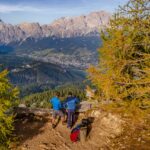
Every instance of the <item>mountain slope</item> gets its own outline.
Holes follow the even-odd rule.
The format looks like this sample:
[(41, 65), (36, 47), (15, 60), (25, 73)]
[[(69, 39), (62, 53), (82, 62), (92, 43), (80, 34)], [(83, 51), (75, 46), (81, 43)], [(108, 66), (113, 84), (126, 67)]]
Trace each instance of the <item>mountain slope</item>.
[(72, 68), (66, 68), (59, 65), (55, 65), (50, 63), (46, 63), (38, 61), (38, 62), (31, 59), (22, 57), (5, 55), (1, 56), (0, 54), (0, 64), (4, 64), (3, 67), (8, 69), (9, 71), (9, 77), (12, 83), (15, 85), (19, 86), (21, 89), (21, 95), (27, 95), (33, 93), (40, 92), (44, 90), (55, 88), (58, 86), (63, 86), (67, 84), (77, 84), (82, 83), (82, 82), (85, 78), (85, 72), (81, 70)]

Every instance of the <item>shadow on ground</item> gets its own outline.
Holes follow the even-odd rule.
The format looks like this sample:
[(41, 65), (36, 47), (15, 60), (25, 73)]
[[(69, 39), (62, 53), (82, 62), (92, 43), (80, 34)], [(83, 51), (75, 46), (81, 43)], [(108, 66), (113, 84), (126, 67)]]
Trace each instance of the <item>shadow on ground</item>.
[(17, 117), (15, 123), (15, 130), (14, 132), (17, 138), (17, 140), (19, 143), (19, 145), (21, 145), (27, 140), (29, 140), (36, 136), (40, 134), (44, 131), (44, 125), (50, 120), (47, 118), (39, 117), (32, 115), (27, 116)]

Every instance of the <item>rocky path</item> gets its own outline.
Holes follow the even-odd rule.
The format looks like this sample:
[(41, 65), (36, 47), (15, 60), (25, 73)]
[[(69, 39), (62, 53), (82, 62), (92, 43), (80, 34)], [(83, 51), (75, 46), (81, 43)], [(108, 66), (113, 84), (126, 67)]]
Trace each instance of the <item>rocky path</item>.
[[(70, 131), (65, 127), (61, 127), (63, 126), (60, 124), (58, 125), (56, 129), (53, 129), (50, 122), (36, 121), (32, 122), (27, 122), (27, 123), (22, 126), (24, 126), (23, 128), (16, 131), (17, 135), (20, 135), (20, 144), (18, 148), (18, 149), (29, 150), (62, 150), (60, 149), (68, 150), (70, 149), (67, 143), (69, 142), (69, 135)], [(18, 124), (19, 126), (21, 125), (19, 124)]]
[[(72, 131), (65, 126), (60, 123), (59, 124), (55, 129), (52, 128), (50, 122), (42, 123), (44, 124), (37, 122), (39, 123), (33, 122), (29, 122), (21, 129), (17, 130), (17, 135), (20, 135), (20, 144), (17, 149), (24, 150), (84, 150), (82, 149), (91, 150), (98, 150), (97, 145), (94, 145), (94, 143), (88, 141), (85, 143), (76, 142), (78, 143), (72, 143), (70, 140), (70, 131)], [(33, 126), (32, 127), (32, 128), (29, 127)], [(38, 129), (38, 133), (37, 131)]]
[[(106, 141), (101, 139), (102, 140), (97, 140), (95, 139), (99, 139), (99, 134), (95, 136), (96, 132), (93, 132), (91, 129), (91, 138), (89, 133), (89, 135), (86, 142), (84, 143), (79, 142), (73, 143), (70, 140), (70, 134), (71, 130), (66, 127), (66, 125), (62, 125), (61, 122), (58, 125), (54, 130), (52, 127), (52, 125), (50, 119), (46, 119), (38, 118), (39, 119), (31, 120), (25, 119), (21, 121), (16, 122), (16, 134), (19, 138), (18, 140), (20, 141), (18, 146), (17, 147), (18, 150), (84, 150), (82, 149), (91, 150), (98, 150), (103, 147), (105, 143), (106, 145)], [(98, 129), (97, 128), (101, 129), (97, 126), (97, 122), (94, 122), (92, 126), (92, 128)], [(78, 120), (79, 123), (82, 117)]]
[[(25, 118), (16, 122), (16, 130), (15, 132), (17, 137), (20, 137), (17, 139), (18, 143), (10, 148), (13, 150), (137, 150), (137, 148), (141, 148), (138, 150), (150, 150), (150, 142), (148, 138), (149, 136), (148, 127), (138, 126), (133, 126), (134, 128), (133, 129), (127, 128), (124, 130), (123, 126), (126, 124), (118, 115), (114, 115), (112, 114), (99, 111), (94, 111), (90, 113), (90, 117), (92, 116), (95, 118), (92, 124), (92, 128), (87, 138), (86, 142), (82, 143), (80, 142), (72, 143), (70, 140), (70, 132), (72, 131), (65, 126), (60, 123), (58, 125), (55, 129), (52, 128), (51, 119), (49, 118)], [(82, 118), (86, 118), (88, 116), (79, 116), (78, 123)], [(146, 134), (143, 135), (144, 131)], [(129, 127), (132, 127), (130, 124)], [(146, 135), (146, 137), (142, 137)]]

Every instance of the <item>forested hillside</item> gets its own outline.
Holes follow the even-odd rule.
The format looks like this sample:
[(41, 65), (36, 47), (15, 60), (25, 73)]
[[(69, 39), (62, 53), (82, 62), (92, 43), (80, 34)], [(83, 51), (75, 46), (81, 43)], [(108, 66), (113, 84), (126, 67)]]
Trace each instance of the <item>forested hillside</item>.
[(1, 69), (7, 68), (9, 70), (9, 74), (8, 76), (12, 84), (19, 87), (21, 92), (21, 96), (24, 96), (50, 89), (54, 89), (60, 86), (64, 86), (68, 84), (77, 85), (85, 80), (86, 73), (82, 70), (70, 67), (69, 68), (67, 67), (39, 61), (35, 61), (29, 58), (20, 57), (8, 55), (4, 55), (0, 56), (0, 64), (4, 64), (0, 66)]
[(58, 88), (51, 90), (40, 93), (33, 94), (25, 97), (20, 101), (23, 103), (27, 106), (33, 108), (51, 108), (50, 99), (54, 96), (56, 91), (60, 93), (60, 98), (62, 101), (66, 100), (67, 97), (69, 92), (71, 91), (72, 92), (74, 96), (78, 97), (80, 100), (81, 101), (86, 100), (86, 95), (85, 86), (82, 84), (76, 85), (66, 84), (66, 85), (58, 87)]

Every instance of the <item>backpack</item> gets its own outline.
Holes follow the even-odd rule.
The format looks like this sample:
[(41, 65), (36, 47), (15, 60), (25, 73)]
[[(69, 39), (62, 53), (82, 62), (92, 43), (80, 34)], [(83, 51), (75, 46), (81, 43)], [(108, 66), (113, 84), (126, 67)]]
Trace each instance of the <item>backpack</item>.
[(75, 142), (79, 141), (80, 135), (80, 125), (78, 125), (78, 126), (74, 128), (71, 132), (70, 136), (70, 140), (73, 142)]
[(83, 127), (87, 127), (88, 129), (88, 127), (92, 122), (92, 120), (90, 119), (82, 119), (81, 123), (74, 128), (71, 132), (70, 136), (70, 140), (73, 142), (76, 142), (80, 140), (80, 129)]

